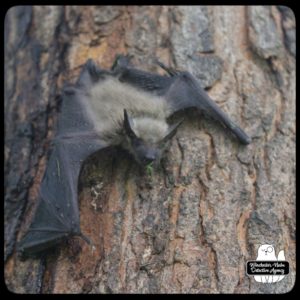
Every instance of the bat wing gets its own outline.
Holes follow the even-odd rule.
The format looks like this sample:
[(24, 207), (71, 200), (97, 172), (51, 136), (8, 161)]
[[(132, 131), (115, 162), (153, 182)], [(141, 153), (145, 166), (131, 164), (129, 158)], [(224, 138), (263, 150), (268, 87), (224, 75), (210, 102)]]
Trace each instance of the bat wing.
[(207, 115), (219, 122), (238, 138), (241, 143), (248, 144), (251, 142), (251, 138), (237, 125), (233, 122), (229, 118), (207, 94), (201, 86), (197, 79), (188, 72), (179, 72), (173, 69), (167, 67), (162, 63), (157, 61), (157, 64), (165, 70), (170, 76), (162, 76), (135, 69), (130, 66), (128, 57), (121, 56), (119, 58), (119, 63), (115, 63), (115, 67), (114, 70), (121, 81), (127, 82), (131, 85), (156, 94), (165, 97), (170, 109), (170, 115), (187, 108), (194, 108), (205, 113)]
[(169, 76), (164, 76), (148, 72), (134, 68), (130, 63), (130, 57), (128, 56), (118, 55), (116, 60), (112, 68), (112, 74), (117, 77), (118, 77), (121, 82), (125, 82), (132, 86), (143, 90), (152, 93), (159, 95), (165, 95), (170, 87), (173, 83), (175, 79)]
[(28, 231), (18, 245), (18, 250), (25, 256), (32, 256), (57, 244), (67, 237), (74, 235), (81, 235), (80, 228), (78, 202), (77, 193), (78, 179), (83, 162), (88, 156), (108, 146), (98, 135), (88, 113), (89, 104), (85, 96), (85, 90), (93, 81), (100, 74), (91, 61), (88, 61), (83, 70), (77, 83), (74, 87), (69, 87), (64, 90), (62, 107), (58, 122), (57, 135), (52, 144), (52, 148), (46, 170), (40, 188), (40, 197), (38, 206)]
[(188, 72), (183, 72), (174, 76), (175, 80), (168, 90), (165, 96), (167, 101), (172, 109), (172, 113), (188, 108), (192, 107), (197, 109), (203, 112), (215, 120), (219, 122), (233, 134), (237, 137), (240, 142), (244, 144), (248, 144), (251, 142), (251, 138), (236, 124), (232, 121), (230, 119), (226, 113), (221, 110), (218, 106), (208, 95), (200, 85), (198, 81)]

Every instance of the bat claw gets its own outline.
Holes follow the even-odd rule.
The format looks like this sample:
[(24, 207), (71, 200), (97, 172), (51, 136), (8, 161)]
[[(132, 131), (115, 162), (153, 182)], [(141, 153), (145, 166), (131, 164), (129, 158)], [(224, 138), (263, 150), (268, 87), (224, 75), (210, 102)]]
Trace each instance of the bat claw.
[(179, 74), (179, 71), (175, 70), (174, 68), (168, 67), (156, 58), (154, 59), (154, 63), (161, 67), (163, 69), (171, 76), (175, 76)]
[(130, 54), (125, 55), (121, 54), (117, 54), (114, 62), (111, 68), (112, 71), (115, 71), (121, 68), (125, 68), (129, 66), (130, 66), (130, 62), (133, 57), (133, 55), (128, 55)]

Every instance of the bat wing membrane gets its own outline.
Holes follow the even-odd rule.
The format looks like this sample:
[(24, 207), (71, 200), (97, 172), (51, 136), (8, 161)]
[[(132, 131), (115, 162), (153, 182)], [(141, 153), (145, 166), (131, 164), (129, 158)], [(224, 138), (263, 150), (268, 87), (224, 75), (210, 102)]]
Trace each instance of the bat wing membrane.
[(198, 81), (190, 74), (186, 72), (182, 72), (175, 76), (176, 79), (170, 87), (167, 92), (165, 96), (168, 103), (171, 108), (172, 113), (191, 107), (203, 112), (215, 120), (221, 123), (225, 127), (230, 130), (231, 133), (236, 136), (240, 142), (244, 144), (248, 144), (251, 142), (251, 138), (237, 125), (232, 121), (230, 119), (226, 113), (221, 110), (218, 106), (208, 95), (200, 85)]
[(122, 63), (116, 68), (117, 73), (121, 81), (127, 82), (128, 84), (149, 92), (156, 93), (157, 95), (164, 96), (169, 106), (170, 115), (187, 108), (194, 108), (200, 111), (204, 111), (206, 115), (207, 115), (219, 122), (225, 127), (229, 129), (231, 133), (237, 137), (242, 144), (250, 144), (251, 139), (242, 129), (229, 119), (229, 118), (207, 94), (196, 79), (189, 72), (180, 72), (167, 67), (159, 61), (155, 62), (166, 71), (168, 72), (169, 76), (164, 76), (153, 74), (135, 69), (129, 66), (128, 60), (125, 56), (121, 58)]
[(88, 102), (84, 102), (84, 88), (91, 83), (90, 68), (85, 67), (76, 86), (72, 88), (67, 88), (63, 95), (63, 100), (62, 109), (58, 121), (57, 135), (53, 142), (51, 151), (46, 170), (41, 184), (39, 202), (36, 212), (27, 232), (18, 245), (18, 250), (25, 256), (32, 256), (59, 243), (68, 236), (80, 234), (79, 210), (77, 193), (78, 179), (82, 165), (85, 159), (91, 155), (107, 146), (96, 133), (94, 129), (95, 127), (87, 112)]

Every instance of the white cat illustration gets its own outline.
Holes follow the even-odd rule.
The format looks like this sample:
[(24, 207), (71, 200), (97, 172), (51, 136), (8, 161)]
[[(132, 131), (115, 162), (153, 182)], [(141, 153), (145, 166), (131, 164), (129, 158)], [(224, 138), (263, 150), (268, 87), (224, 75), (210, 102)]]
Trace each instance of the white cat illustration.
[[(275, 252), (273, 245), (267, 244), (263, 244), (265, 245), (261, 245), (258, 249), (258, 255), (256, 259), (256, 261), (285, 261), (285, 259), (284, 250), (282, 250), (278, 253), (278, 257), (276, 257)], [(268, 283), (272, 283), (281, 281), (284, 277), (284, 275), (255, 275), (254, 278), (257, 282)]]

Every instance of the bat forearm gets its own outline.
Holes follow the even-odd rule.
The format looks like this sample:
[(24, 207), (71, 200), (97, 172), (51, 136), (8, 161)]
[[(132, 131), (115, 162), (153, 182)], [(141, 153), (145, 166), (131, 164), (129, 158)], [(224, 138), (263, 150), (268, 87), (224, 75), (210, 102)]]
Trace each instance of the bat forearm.
[(247, 144), (251, 143), (251, 138), (236, 124), (231, 120), (225, 112), (224, 112), (214, 103), (213, 103), (211, 99), (210, 107), (208, 109), (207, 113), (213, 118), (217, 121), (221, 123), (225, 128), (229, 129), (231, 133), (235, 135), (242, 144)]
[(225, 112), (223, 112), (220, 108), (208, 95), (200, 85), (198, 81), (188, 72), (181, 72), (174, 76), (176, 79), (170, 88), (166, 96), (166, 100), (170, 103), (173, 112), (187, 108), (192, 107), (196, 108), (200, 111), (217, 121), (224, 125), (225, 128), (229, 129), (231, 133), (235, 135), (241, 143), (245, 144), (249, 144), (251, 142), (251, 138), (238, 126), (233, 122), (230, 119)]

